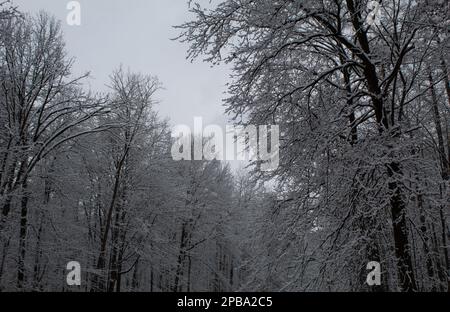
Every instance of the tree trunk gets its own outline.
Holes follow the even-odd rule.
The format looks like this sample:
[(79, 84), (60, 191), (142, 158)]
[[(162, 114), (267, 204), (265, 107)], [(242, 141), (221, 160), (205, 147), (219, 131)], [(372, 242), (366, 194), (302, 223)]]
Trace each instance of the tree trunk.
[(398, 175), (401, 175), (401, 170), (398, 163), (394, 162), (388, 166), (388, 172), (389, 178), (394, 180), (388, 184), (389, 190), (392, 192), (390, 201), (393, 225), (395, 249), (395, 253), (398, 261), (398, 271), (401, 289), (404, 291), (417, 291), (417, 286), (414, 274), (408, 236), (408, 228), (406, 222), (406, 209), (398, 183), (396, 180)]
[(118, 196), (122, 170), (126, 157), (127, 157), (129, 148), (125, 146), (124, 152), (117, 166), (115, 175), (115, 179), (114, 183), (113, 192), (106, 219), (105, 221), (104, 232), (102, 233), (101, 240), (100, 252), (98, 257), (97, 264), (96, 268), (98, 272), (95, 276), (93, 283), (97, 290), (103, 290), (105, 286), (104, 276), (104, 272), (101, 272), (104, 270), (106, 263), (106, 248), (108, 237), (109, 232), (112, 220), (113, 211), (115, 207)]
[[(438, 100), (434, 85), (434, 81), (432, 73), (430, 66), (428, 69), (430, 88), (432, 106), (436, 132), (438, 139), (438, 147), (441, 164), (441, 170), (442, 178), (447, 184), (450, 177), (450, 132), (448, 135), (448, 156), (446, 156), (444, 142), (444, 138), (441, 123), (440, 113), (438, 104)], [(444, 213), (444, 207), (440, 206), (440, 215), (442, 231), (442, 239), (444, 247), (443, 251), (446, 264), (447, 274), (447, 283), (448, 291), (450, 291), (450, 267), (447, 243), (447, 233), (446, 217)], [(447, 95), (450, 108), (450, 91), (449, 80), (445, 60), (442, 58), (441, 64), (444, 71)]]
[(186, 222), (183, 222), (180, 241), (179, 253), (177, 263), (177, 268), (176, 270), (174, 283), (173, 290), (174, 292), (181, 291), (180, 281), (181, 277), (183, 274), (184, 261), (186, 252), (185, 249), (186, 249), (187, 229), (186, 230), (187, 225)]
[(21, 211), (20, 223), (19, 246), (18, 268), (17, 275), (17, 286), (20, 290), (23, 286), (25, 281), (25, 265), (24, 265), (26, 250), (27, 223), (28, 206), (27, 208), (29, 197), (27, 187), (28, 187), (27, 178), (25, 177), (22, 183), (22, 188)]

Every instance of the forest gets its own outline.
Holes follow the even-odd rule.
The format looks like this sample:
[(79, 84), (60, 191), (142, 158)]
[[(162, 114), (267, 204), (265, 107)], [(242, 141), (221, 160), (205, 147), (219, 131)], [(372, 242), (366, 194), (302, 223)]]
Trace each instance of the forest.
[[(32, 15), (21, 11), (10, 1), (0, 3), (0, 291), (40, 291), (123, 292), (336, 291), (363, 292), (450, 291), (450, 87), (449, 62), (450, 2), (443, 0), (393, 0), (385, 1), (349, 0), (249, 0), (185, 1), (192, 19), (174, 26), (180, 35), (174, 40), (188, 45), (187, 58), (212, 64), (229, 64), (232, 69), (223, 111), (236, 126), (269, 125), (279, 126), (279, 165), (272, 171), (261, 170), (262, 160), (245, 163), (245, 170), (234, 170), (226, 160), (174, 160), (171, 153), (174, 140), (170, 120), (159, 113), (156, 103), (164, 82), (150, 73), (132, 72), (125, 65), (111, 68), (108, 93), (89, 88), (85, 82), (90, 74), (73, 74), (74, 56), (67, 51), (60, 20), (45, 11)], [(81, 285), (67, 285), (68, 263), (77, 260), (81, 269)], [(381, 265), (380, 285), (367, 284), (367, 263), (374, 261)]]

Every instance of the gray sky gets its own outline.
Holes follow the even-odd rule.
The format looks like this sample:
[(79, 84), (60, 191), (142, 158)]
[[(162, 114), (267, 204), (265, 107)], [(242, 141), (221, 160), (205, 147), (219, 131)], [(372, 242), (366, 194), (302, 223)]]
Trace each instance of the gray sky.
[(65, 22), (69, 10), (65, 9), (69, 0), (12, 0), (21, 11), (36, 13), (40, 10), (48, 11), (62, 21), (68, 53), (75, 58), (74, 73), (79, 74), (89, 70), (93, 78), (88, 81), (93, 90), (105, 91), (111, 71), (121, 64), (130, 70), (158, 76), (166, 89), (159, 92), (157, 97), (160, 102), (157, 109), (161, 116), (169, 117), (172, 124), (183, 124), (192, 125), (194, 115), (203, 117), (204, 125), (211, 123), (224, 124), (222, 100), (226, 87), (229, 71), (226, 66), (213, 67), (199, 60), (193, 63), (185, 60), (187, 45), (169, 39), (176, 37), (178, 31), (172, 27), (190, 19), (186, 0), (79, 0), (81, 7), (81, 26), (70, 26)]

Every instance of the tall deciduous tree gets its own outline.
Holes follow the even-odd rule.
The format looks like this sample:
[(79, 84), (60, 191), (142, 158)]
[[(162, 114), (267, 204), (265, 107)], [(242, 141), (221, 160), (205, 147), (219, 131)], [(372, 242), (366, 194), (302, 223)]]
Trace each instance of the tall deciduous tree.
[[(362, 290), (365, 280), (358, 277), (368, 261), (379, 261), (389, 268), (383, 286), (410, 292), (446, 284), (445, 266), (441, 266), (441, 255), (446, 253), (447, 246), (431, 258), (444, 275), (428, 284), (418, 283), (417, 276), (423, 270), (415, 265), (415, 218), (419, 212), (409, 199), (417, 193), (427, 194), (428, 211), (435, 217), (438, 205), (432, 203), (445, 200), (445, 195), (434, 197), (428, 192), (441, 183), (441, 176), (436, 174), (437, 168), (419, 155), (427, 143), (422, 134), (426, 128), (421, 123), (421, 104), (430, 91), (430, 86), (423, 86), (422, 82), (427, 72), (426, 59), (442, 29), (431, 23), (423, 13), (435, 10), (434, 4), (405, 0), (382, 2), (374, 19), (370, 18), (373, 7), (365, 0), (304, 1), (242, 1), (228, 0), (206, 8), (195, 2), (190, 2), (194, 19), (180, 26), (180, 40), (190, 43), (189, 58), (205, 55), (207, 61), (233, 63), (234, 79), (229, 89), (231, 96), (226, 100), (227, 110), (237, 119), (252, 124), (280, 123), (282, 139), (280, 167), (269, 177), (280, 180), (287, 200), (302, 208), (298, 216), (311, 226), (310, 231), (319, 226), (324, 235), (320, 244), (322, 268), (325, 280), (340, 274), (325, 271), (346, 269), (343, 265), (329, 266), (330, 259), (340, 259), (346, 263), (356, 261), (352, 271)], [(352, 260), (350, 250), (357, 250), (361, 258)], [(334, 277), (331, 284), (340, 285)]]

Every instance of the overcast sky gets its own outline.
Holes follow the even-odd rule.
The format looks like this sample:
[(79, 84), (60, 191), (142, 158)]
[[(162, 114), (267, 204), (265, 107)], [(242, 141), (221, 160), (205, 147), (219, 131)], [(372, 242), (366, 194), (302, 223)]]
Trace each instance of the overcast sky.
[(224, 124), (225, 120), (222, 103), (229, 73), (226, 66), (213, 67), (199, 60), (193, 63), (186, 60), (186, 45), (169, 39), (176, 37), (178, 31), (172, 27), (190, 19), (191, 16), (188, 11), (187, 0), (80, 0), (81, 8), (81, 26), (69, 26), (65, 21), (69, 12), (66, 8), (68, 0), (13, 0), (20, 10), (36, 14), (40, 10), (48, 11), (62, 21), (63, 30), (69, 54), (76, 58), (74, 72), (79, 74), (89, 70), (93, 78), (88, 81), (93, 90), (105, 91), (110, 73), (121, 64), (130, 70), (158, 76), (164, 86), (165, 90), (160, 91), (157, 96), (160, 101), (158, 108), (160, 115), (169, 117), (172, 124), (185, 124), (192, 125), (194, 116), (202, 116), (205, 124), (212, 123)]

